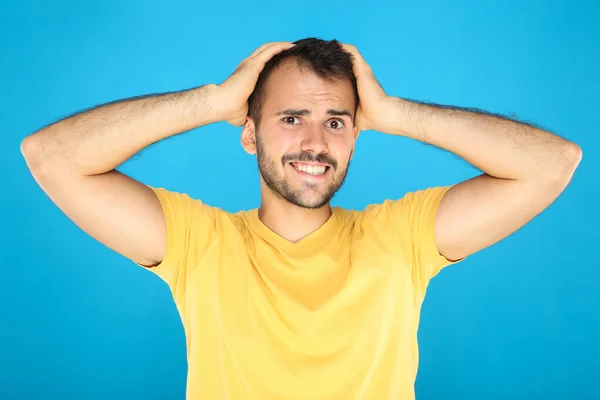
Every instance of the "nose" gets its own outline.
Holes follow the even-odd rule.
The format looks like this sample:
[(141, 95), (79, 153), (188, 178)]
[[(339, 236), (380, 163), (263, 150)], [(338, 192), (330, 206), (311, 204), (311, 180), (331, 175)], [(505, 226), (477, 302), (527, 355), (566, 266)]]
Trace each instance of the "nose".
[(301, 146), (303, 151), (312, 152), (318, 154), (328, 153), (328, 145), (325, 130), (317, 124), (311, 124), (305, 131)]

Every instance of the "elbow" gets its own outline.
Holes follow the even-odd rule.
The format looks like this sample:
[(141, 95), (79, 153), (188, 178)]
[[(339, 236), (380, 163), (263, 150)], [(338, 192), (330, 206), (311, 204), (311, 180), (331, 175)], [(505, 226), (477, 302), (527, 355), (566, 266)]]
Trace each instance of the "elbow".
[(21, 141), (20, 146), (20, 151), (26, 162), (30, 170), (33, 170), (33, 168), (38, 166), (40, 162), (40, 146), (38, 142), (35, 137), (32, 135), (26, 137)]
[(26, 162), (28, 168), (35, 177), (46, 172), (50, 169), (58, 165), (57, 157), (52, 155), (48, 150), (48, 145), (42, 142), (42, 139), (35, 134), (23, 138), (25, 139), (21, 140), (20, 149), (22, 155)]
[(570, 143), (569, 145), (570, 149), (570, 157), (574, 166), (573, 167), (574, 171), (577, 168), (582, 159), (582, 155), (583, 155), (581, 147), (575, 143), (571, 142)]
[(582, 159), (582, 150), (580, 146), (572, 142), (567, 142), (562, 149), (558, 152), (559, 157), (555, 162), (548, 167), (543, 175), (544, 179), (542, 180), (554, 186), (559, 186), (562, 190), (569, 184)]
[(558, 169), (558, 173), (559, 179), (566, 179), (570, 181), (572, 177), (577, 169), (582, 159), (582, 155), (583, 155), (581, 147), (575, 143), (569, 142), (565, 145), (565, 149), (563, 153), (563, 159)]

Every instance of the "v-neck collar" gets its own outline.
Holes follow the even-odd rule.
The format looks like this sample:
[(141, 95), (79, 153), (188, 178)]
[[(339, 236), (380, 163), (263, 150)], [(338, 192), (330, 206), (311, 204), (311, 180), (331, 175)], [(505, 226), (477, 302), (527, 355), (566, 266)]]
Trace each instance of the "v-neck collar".
[(248, 210), (246, 214), (251, 229), (263, 239), (275, 247), (288, 253), (298, 256), (306, 254), (315, 250), (321, 245), (323, 245), (335, 231), (339, 225), (340, 215), (340, 210), (336, 207), (332, 207), (332, 213), (325, 223), (315, 230), (297, 242), (294, 243), (276, 233), (264, 224), (260, 219), (258, 213), (258, 209), (254, 209)]

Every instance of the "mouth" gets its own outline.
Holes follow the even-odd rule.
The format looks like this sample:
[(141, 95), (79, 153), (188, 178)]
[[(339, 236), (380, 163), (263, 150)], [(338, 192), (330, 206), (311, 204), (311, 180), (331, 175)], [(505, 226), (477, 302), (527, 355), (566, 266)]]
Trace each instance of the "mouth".
[(290, 162), (289, 165), (297, 172), (303, 176), (307, 177), (311, 177), (316, 179), (325, 177), (325, 176), (331, 168), (331, 166), (323, 164), (319, 164), (296, 162)]

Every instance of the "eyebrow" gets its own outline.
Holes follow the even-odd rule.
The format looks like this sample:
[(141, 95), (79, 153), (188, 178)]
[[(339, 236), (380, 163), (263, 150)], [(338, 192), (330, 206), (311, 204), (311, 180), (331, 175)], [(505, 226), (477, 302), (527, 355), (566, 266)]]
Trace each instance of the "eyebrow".
[[(311, 111), (307, 109), (286, 109), (279, 112), (275, 115), (288, 115), (295, 116), (310, 115)], [(329, 109), (325, 112), (329, 115), (338, 116), (348, 116), (352, 120), (352, 114), (347, 110), (343, 109), (339, 110), (333, 109)]]

